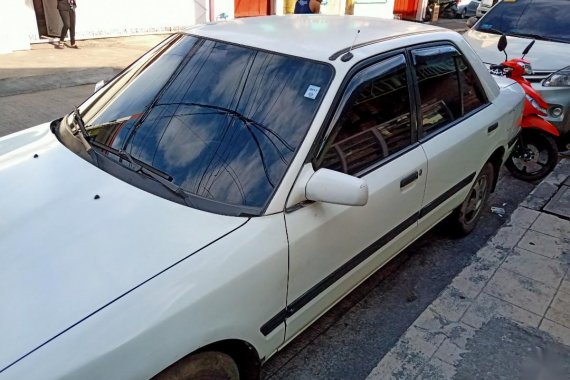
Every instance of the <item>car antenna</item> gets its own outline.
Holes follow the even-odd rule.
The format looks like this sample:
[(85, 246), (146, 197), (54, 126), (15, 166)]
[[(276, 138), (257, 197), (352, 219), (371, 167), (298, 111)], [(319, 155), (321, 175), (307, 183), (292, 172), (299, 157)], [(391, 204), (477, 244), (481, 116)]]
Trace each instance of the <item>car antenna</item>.
[(358, 29), (355, 37), (352, 44), (347, 52), (341, 57), (341, 61), (346, 62), (353, 58), (353, 53), (352, 55), (351, 51), (353, 48), (357, 38), (360, 32), (360, 29)]

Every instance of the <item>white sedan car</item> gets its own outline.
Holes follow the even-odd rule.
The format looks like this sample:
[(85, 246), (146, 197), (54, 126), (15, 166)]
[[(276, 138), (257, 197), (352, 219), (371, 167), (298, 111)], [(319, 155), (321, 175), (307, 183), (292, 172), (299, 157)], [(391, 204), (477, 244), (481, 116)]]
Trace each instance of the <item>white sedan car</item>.
[(473, 229), (516, 138), (524, 95), (520, 87), (506, 78), (499, 86), (460, 34), (439, 28), (401, 21), (351, 17), (291, 16), (254, 18), (198, 26), (166, 39), (104, 86), (68, 116), (0, 139), (0, 337), (0, 379), (194, 379), (245, 379), (258, 378), (261, 365), (346, 294), (446, 216), (454, 233), (465, 234)]

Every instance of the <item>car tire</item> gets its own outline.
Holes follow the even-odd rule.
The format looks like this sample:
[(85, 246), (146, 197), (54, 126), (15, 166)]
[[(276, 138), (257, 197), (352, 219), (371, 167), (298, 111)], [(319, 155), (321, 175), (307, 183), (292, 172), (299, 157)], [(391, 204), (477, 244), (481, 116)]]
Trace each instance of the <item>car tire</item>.
[(452, 234), (457, 237), (462, 237), (467, 235), (472, 232), (481, 216), (482, 211), (487, 203), (491, 190), (492, 184), (494, 180), (494, 166), (488, 161), (480, 171), (462, 204), (451, 214), (449, 221)]
[(228, 355), (224, 353), (211, 351), (207, 351), (191, 355), (170, 366), (154, 377), (152, 380), (239, 380), (240, 376), (238, 367), (234, 360)]

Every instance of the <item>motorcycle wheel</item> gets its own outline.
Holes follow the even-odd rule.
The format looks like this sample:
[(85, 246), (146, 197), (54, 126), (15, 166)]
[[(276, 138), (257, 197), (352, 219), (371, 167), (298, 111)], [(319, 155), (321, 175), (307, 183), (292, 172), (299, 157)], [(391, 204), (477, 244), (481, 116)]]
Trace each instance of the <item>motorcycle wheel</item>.
[(514, 177), (527, 181), (532, 181), (544, 178), (548, 174), (553, 170), (557, 163), (558, 159), (558, 149), (554, 140), (551, 136), (541, 132), (536, 131), (522, 132), (522, 144), (520, 139), (505, 164), (506, 167)]

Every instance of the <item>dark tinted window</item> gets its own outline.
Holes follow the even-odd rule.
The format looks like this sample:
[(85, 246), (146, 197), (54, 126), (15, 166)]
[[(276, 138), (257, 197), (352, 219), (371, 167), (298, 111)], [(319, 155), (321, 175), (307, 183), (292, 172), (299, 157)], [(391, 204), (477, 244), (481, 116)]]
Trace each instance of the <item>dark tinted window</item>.
[(420, 95), (421, 107), (420, 112), (423, 136), (448, 125), (457, 119), (485, 104), (486, 100), (476, 75), (454, 48), (450, 46), (421, 49), (413, 51), (416, 76)]
[(570, 1), (562, 0), (513, 0), (509, 1), (502, 1), (495, 5), (475, 27), (476, 30), (493, 33), (502, 34), (527, 36), (531, 38), (557, 41), (570, 43), (570, 24), (568, 19), (570, 12)]
[(249, 48), (182, 35), (171, 42), (170, 46), (147, 65), (139, 68), (120, 84), (107, 90), (113, 95), (102, 95), (85, 111), (85, 121), (91, 134), (101, 143), (123, 150), (173, 177), (173, 182), (195, 196), (259, 211), (265, 206), (284, 173), (308, 129), (332, 76), (332, 70), (329, 66), (297, 58), (268, 53)]
[(412, 135), (409, 94), (405, 60), (403, 56), (397, 56), (371, 68), (364, 70), (354, 77), (348, 90), (348, 98), (336, 122), (320, 156), (317, 166), (352, 174), (356, 174), (361, 171), (380, 161), (391, 154), (398, 152), (412, 143)]

